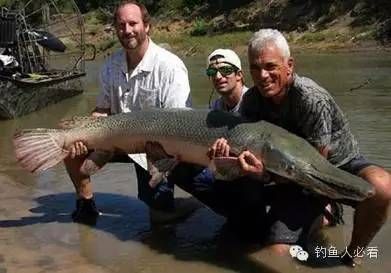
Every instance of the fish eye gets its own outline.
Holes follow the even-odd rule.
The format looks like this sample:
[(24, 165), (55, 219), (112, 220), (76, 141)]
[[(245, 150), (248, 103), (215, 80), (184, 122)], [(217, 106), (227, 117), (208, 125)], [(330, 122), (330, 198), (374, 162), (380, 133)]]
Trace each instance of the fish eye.
[(295, 166), (292, 164), (286, 164), (285, 167), (286, 172), (290, 175), (292, 175), (295, 169)]

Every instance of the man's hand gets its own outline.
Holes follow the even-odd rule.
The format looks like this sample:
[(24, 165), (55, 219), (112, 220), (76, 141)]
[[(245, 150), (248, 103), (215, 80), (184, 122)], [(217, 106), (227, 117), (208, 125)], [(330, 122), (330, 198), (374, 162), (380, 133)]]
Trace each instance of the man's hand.
[(240, 166), (243, 172), (250, 174), (263, 175), (264, 169), (263, 163), (253, 154), (249, 151), (245, 151), (240, 154), (238, 158)]
[(212, 159), (216, 157), (227, 157), (229, 156), (230, 148), (226, 139), (224, 138), (220, 138), (216, 140), (216, 141), (211, 147), (208, 151), (208, 156), (211, 160)]
[(88, 154), (88, 149), (86, 145), (83, 142), (79, 141), (78, 141), (73, 144), (74, 145), (70, 148), (70, 152), (69, 156), (72, 160), (73, 159), (80, 156), (84, 156)]
[[(86, 145), (81, 141), (78, 141), (73, 144), (73, 146), (69, 148), (70, 153), (69, 156), (72, 160), (73, 159), (77, 157), (84, 156), (88, 154), (88, 149)], [(91, 116), (96, 117), (105, 117), (109, 115), (110, 111), (110, 109), (102, 108), (95, 108), (91, 114)]]
[[(249, 174), (263, 175), (264, 171), (264, 167), (262, 161), (257, 158), (249, 151), (243, 151), (238, 157), (239, 164), (241, 169), (244, 173)], [(230, 146), (225, 138), (219, 138), (211, 147), (208, 152), (209, 159), (212, 159), (216, 157), (228, 157), (230, 152)]]

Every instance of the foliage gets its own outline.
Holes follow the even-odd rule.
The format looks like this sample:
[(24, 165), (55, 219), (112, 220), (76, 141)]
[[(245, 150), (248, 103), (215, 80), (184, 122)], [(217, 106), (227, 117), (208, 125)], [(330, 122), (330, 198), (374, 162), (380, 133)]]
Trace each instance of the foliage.
[(105, 51), (109, 49), (114, 47), (117, 43), (117, 39), (108, 39), (104, 40), (100, 45), (99, 44), (98, 51)]
[(200, 18), (196, 18), (196, 19), (193, 24), (192, 29), (190, 32), (190, 35), (195, 36), (202, 36), (207, 34), (207, 29), (208, 31), (209, 26), (205, 20), (206, 19)]
[(108, 18), (108, 16), (99, 9), (98, 10), (92, 11), (84, 15), (85, 23), (87, 25), (95, 25), (104, 24), (108, 23), (111, 19), (112, 18)]
[(174, 49), (182, 55), (192, 56), (201, 53), (210, 52), (217, 48), (230, 48), (235, 49), (238, 47), (245, 46), (252, 33), (247, 31), (239, 32), (233, 32), (215, 35), (207, 35), (202, 37), (196, 36), (190, 36), (184, 33), (177, 33), (170, 35), (165, 35), (164, 33), (154, 32), (153, 36), (153, 40), (158, 43), (167, 43), (171, 45)]
[(208, 1), (204, 0), (183, 0), (183, 7), (191, 9), (195, 7), (196, 6), (198, 6), (203, 4)]
[(3, 7), (8, 7), (12, 2), (12, 0), (0, 0), (0, 6)]

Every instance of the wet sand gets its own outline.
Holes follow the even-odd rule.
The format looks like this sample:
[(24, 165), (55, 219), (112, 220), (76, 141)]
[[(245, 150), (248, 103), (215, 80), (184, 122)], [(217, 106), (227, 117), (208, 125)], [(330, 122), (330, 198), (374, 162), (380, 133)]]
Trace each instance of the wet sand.
[[(73, 189), (61, 165), (35, 178), (31, 185), (22, 185), (9, 175), (0, 174), (0, 272), (188, 272), (327, 272), (331, 269), (336, 272), (349, 272), (347, 267), (313, 268), (305, 264), (300, 264), (289, 257), (277, 257), (263, 251), (258, 244), (244, 243), (240, 237), (224, 229), (224, 218), (215, 214), (205, 207), (200, 208), (188, 218), (168, 225), (154, 226), (150, 224), (148, 208), (136, 196), (135, 181), (131, 181), (133, 169), (126, 164), (111, 164), (93, 178), (96, 194), (97, 205), (103, 213), (95, 227), (90, 227), (71, 222), (70, 214), (74, 207), (74, 196)], [(349, 222), (344, 227), (330, 228), (324, 234), (342, 247), (351, 227)], [(361, 267), (358, 272), (381, 272), (368, 270), (373, 266), (377, 267), (385, 263), (387, 255), (382, 252), (377, 262), (367, 260), (365, 266)], [(185, 193), (176, 188), (176, 196), (187, 197)], [(30, 175), (20, 171), (23, 178)]]

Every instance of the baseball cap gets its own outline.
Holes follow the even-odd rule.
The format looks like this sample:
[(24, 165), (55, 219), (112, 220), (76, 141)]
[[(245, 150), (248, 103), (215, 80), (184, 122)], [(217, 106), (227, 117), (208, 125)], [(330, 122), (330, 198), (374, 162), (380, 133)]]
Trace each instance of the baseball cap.
[(242, 69), (241, 67), (241, 63), (240, 59), (236, 53), (233, 50), (229, 49), (216, 49), (208, 56), (207, 61), (207, 67), (208, 67), (216, 61), (213, 60), (212, 62), (211, 59), (216, 56), (222, 56), (218, 58), (219, 62), (228, 63), (235, 66), (240, 70)]

